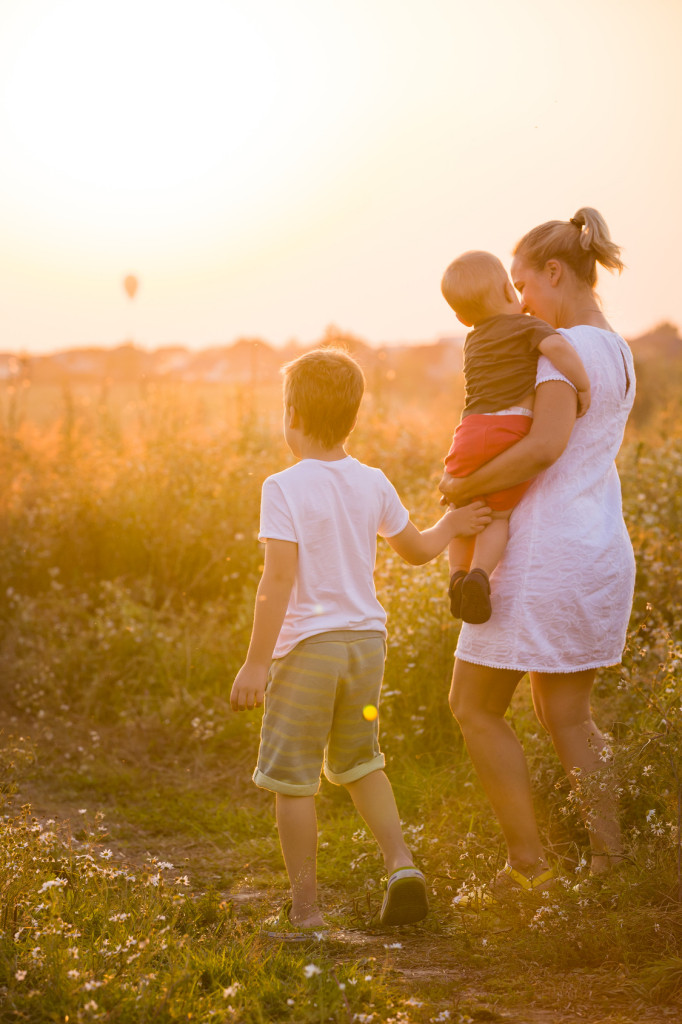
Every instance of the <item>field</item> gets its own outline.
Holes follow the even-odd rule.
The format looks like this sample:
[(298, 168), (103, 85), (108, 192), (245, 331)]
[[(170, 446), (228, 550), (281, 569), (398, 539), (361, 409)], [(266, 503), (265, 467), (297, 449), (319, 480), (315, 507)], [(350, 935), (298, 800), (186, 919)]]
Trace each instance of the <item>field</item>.
[[(371, 922), (381, 898), (382, 863), (345, 793), (323, 781), (319, 798), (321, 891), (332, 926), (328, 939), (291, 946), (265, 937), (261, 923), (281, 905), (287, 886), (276, 838), (271, 798), (251, 784), (260, 715), (236, 716), (229, 710), (229, 688), (246, 650), (262, 554), (256, 539), (260, 486), (265, 476), (291, 463), (281, 439), (278, 382), (253, 391), (233, 386), (165, 384), (65, 387), (0, 385), (0, 780), (0, 1022), (234, 1022), (238, 1024), (413, 1024), (494, 1021), (609, 1024), (680, 1019), (682, 1012), (682, 540), (682, 433), (678, 425), (682, 372), (677, 366), (650, 367), (619, 459), (626, 517), (638, 562), (636, 594), (623, 666), (601, 672), (595, 694), (596, 718), (613, 736), (613, 762), (604, 768), (616, 781), (630, 862), (598, 890), (574, 891), (587, 841), (576, 803), (547, 738), (539, 730), (523, 683), (510, 713), (529, 758), (542, 832), (566, 882), (539, 901), (463, 915), (451, 903), (460, 885), (493, 875), (503, 858), (501, 838), (448, 709), (447, 694), (457, 628), (444, 600), (447, 572), (443, 558), (422, 569), (409, 568), (381, 543), (376, 588), (389, 616), (389, 649), (381, 712), (382, 744), (411, 845), (430, 882), (432, 913), (423, 925), (382, 931)], [(409, 381), (370, 391), (349, 447), (353, 455), (385, 469), (421, 527), (436, 516), (439, 464), (459, 414), (461, 382), (454, 378), (407, 401)], [(600, 779), (583, 780), (585, 797)]]

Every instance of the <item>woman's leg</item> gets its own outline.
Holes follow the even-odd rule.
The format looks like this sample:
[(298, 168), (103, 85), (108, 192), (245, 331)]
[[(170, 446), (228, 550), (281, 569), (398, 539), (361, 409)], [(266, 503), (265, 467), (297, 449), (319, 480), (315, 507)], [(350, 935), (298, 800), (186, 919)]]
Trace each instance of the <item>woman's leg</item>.
[(590, 705), (590, 696), (595, 676), (595, 669), (572, 673), (531, 673), (533, 698), (539, 719), (549, 733), (560, 760), (574, 788), (580, 789), (582, 812), (589, 834), (592, 853), (591, 871), (594, 875), (607, 871), (612, 865), (612, 859), (622, 856), (622, 844), (613, 785), (604, 776), (606, 761), (602, 754), (608, 744), (593, 720)]
[(525, 875), (538, 874), (546, 865), (545, 854), (539, 835), (532, 802), (529, 773), (524, 754), (518, 739), (504, 717), (522, 672), (488, 668), (456, 659), (450, 696), (450, 707), (461, 728), (467, 748), (479, 778), (496, 814), (507, 844), (509, 864)]

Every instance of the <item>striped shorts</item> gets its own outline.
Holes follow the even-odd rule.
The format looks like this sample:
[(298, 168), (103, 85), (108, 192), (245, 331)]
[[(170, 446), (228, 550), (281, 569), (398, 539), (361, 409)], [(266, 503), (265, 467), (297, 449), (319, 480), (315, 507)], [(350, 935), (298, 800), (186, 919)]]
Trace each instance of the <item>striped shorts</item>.
[(378, 706), (386, 651), (385, 636), (378, 631), (348, 631), (324, 632), (303, 640), (288, 654), (272, 663), (265, 695), (265, 704), (258, 761), (253, 780), (257, 786), (278, 793), (295, 796), (313, 795), (318, 791), (321, 769), (333, 784), (347, 784), (384, 767), (385, 760), (378, 743), (378, 720), (366, 721), (362, 710), (368, 705)]

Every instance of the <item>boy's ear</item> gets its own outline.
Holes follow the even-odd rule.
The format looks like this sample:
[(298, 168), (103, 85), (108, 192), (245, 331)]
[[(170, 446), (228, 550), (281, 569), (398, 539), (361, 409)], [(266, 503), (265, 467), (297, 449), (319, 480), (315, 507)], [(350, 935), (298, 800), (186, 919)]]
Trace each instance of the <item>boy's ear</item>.
[(459, 322), (466, 327), (470, 329), (473, 325), (473, 322), (465, 319), (457, 313), (456, 317)]
[(291, 429), (297, 429), (300, 425), (300, 419), (299, 415), (294, 406), (291, 405), (286, 407), (286, 413), (288, 424)]
[(513, 286), (510, 281), (506, 281), (504, 285), (504, 293), (505, 297), (508, 302), (514, 303), (516, 299), (516, 292)]

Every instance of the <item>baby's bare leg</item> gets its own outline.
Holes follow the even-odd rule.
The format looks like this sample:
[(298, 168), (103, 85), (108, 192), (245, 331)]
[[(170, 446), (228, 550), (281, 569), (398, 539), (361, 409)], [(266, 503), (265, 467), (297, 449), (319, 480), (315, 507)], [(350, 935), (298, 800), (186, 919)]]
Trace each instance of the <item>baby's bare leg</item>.
[(468, 571), (472, 563), (475, 539), (474, 537), (455, 537), (450, 542), (448, 548), (448, 555), (450, 575), (459, 570)]
[(512, 510), (492, 512), (492, 522), (475, 538), (473, 555), (471, 563), (473, 567), (483, 569), (490, 576), (503, 554), (507, 543), (509, 530), (509, 521)]

